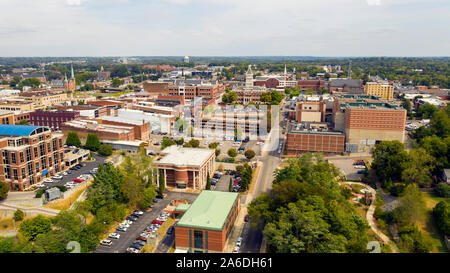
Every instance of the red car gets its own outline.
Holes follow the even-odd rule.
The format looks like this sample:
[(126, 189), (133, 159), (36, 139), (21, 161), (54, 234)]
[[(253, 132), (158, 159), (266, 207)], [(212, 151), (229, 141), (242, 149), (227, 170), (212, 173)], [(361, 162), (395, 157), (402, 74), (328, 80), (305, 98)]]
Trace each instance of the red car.
[(159, 221), (155, 219), (155, 220), (152, 221), (152, 224), (157, 224), (161, 225), (164, 223), (161, 221)]
[(79, 183), (84, 182), (84, 180), (83, 179), (75, 178), (77, 179), (73, 179), (73, 181)]
[(159, 146), (161, 144), (159, 142), (155, 142), (154, 144), (155, 146)]

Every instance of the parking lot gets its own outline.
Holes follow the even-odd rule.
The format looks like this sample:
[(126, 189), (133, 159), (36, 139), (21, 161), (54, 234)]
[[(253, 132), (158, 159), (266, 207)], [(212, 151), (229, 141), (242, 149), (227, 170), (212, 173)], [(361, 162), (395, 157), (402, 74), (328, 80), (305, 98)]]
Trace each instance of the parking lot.
[(357, 169), (353, 163), (357, 160), (353, 159), (334, 159), (328, 161), (333, 164), (338, 168), (339, 168), (342, 173), (347, 177), (347, 180), (358, 181), (363, 177), (363, 174), (358, 174), (358, 171), (362, 171), (364, 169)]
[[(157, 199), (159, 200), (153, 207), (151, 211), (144, 211), (144, 215), (140, 216), (138, 220), (134, 222), (130, 226), (126, 232), (116, 232), (120, 234), (120, 239), (111, 239), (113, 243), (111, 246), (105, 246), (101, 245), (93, 252), (98, 253), (125, 253), (127, 248), (132, 244), (143, 230), (156, 218), (170, 202), (172, 200), (185, 200), (191, 203), (195, 200), (198, 194), (179, 192), (172, 192), (166, 191), (167, 195), (164, 199)], [(158, 248), (156, 249), (160, 249), (159, 244), (170, 244), (171, 240), (167, 240), (165, 236), (164, 238), (159, 238)], [(168, 249), (172, 245), (164, 247), (162, 249)]]
[[(73, 182), (73, 178), (74, 179), (83, 174), (87, 174), (93, 169), (104, 163), (105, 159), (105, 157), (97, 155), (92, 155), (95, 159), (95, 161), (87, 162), (88, 161), (84, 162), (81, 163), (86, 165), (77, 170), (72, 170), (60, 180), (56, 179), (51, 179), (54, 181), (50, 183), (46, 182), (41, 183), (47, 187), (49, 187), (59, 185), (63, 186), (64, 185), (68, 182)], [(67, 173), (70, 170), (66, 170)]]

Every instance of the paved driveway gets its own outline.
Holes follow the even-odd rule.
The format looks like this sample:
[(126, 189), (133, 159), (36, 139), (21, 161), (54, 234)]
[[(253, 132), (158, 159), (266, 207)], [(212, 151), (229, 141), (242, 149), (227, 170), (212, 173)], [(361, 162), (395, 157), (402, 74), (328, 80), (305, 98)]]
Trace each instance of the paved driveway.
[[(167, 195), (164, 199), (160, 200), (155, 204), (150, 212), (146, 212), (135, 222), (134, 222), (126, 232), (117, 232), (121, 235), (120, 239), (112, 239), (113, 243), (111, 246), (104, 246), (100, 245), (93, 253), (125, 253), (127, 249), (136, 238), (145, 228), (147, 226), (151, 224), (152, 220), (156, 219), (157, 217), (162, 211), (170, 202), (171, 200), (180, 199), (188, 201), (191, 204), (196, 198), (198, 194), (179, 192), (172, 192), (166, 191)], [(170, 238), (166, 240), (165, 236), (160, 242), (159, 244), (165, 244), (160, 248), (158, 245), (158, 250), (162, 251), (166, 248), (169, 249), (172, 245), (170, 242)]]
[(55, 182), (49, 183), (45, 183), (44, 181), (44, 185), (51, 187), (52, 186), (60, 185), (64, 185), (68, 182), (72, 181), (76, 178), (82, 174), (89, 173), (93, 168), (97, 167), (102, 164), (103, 164), (106, 158), (102, 156), (97, 155), (93, 155), (96, 160), (91, 162), (83, 162), (80, 164), (85, 164), (87, 165), (77, 170), (70, 171), (71, 173), (65, 176), (64, 175), (62, 180), (51, 179)]

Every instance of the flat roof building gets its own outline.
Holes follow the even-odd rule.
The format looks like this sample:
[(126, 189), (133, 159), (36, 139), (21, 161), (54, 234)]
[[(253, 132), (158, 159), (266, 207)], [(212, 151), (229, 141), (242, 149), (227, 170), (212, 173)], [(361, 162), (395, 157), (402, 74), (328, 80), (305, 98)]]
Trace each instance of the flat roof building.
[(238, 193), (203, 190), (194, 202), (189, 206), (184, 214), (175, 227), (175, 249), (180, 250), (197, 253), (218, 252), (222, 252), (224, 249), (233, 229), (235, 221), (240, 211), (240, 199)]
[[(201, 190), (206, 186), (207, 176), (208, 172), (211, 176), (215, 170), (215, 149), (189, 148), (179, 147), (177, 146), (173, 145), (161, 151), (160, 156), (154, 163), (155, 166), (158, 170), (158, 176), (163, 175), (167, 187), (188, 188), (196, 190)], [(159, 176), (157, 180), (158, 186), (160, 181)]]

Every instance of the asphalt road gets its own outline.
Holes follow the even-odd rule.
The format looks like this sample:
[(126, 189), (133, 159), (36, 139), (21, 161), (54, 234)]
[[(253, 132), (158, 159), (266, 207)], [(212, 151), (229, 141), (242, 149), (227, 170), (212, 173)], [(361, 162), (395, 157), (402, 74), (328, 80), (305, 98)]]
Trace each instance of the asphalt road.
[(71, 173), (65, 176), (64, 175), (62, 180), (52, 179), (54, 181), (51, 183), (45, 183), (44, 181), (44, 185), (51, 187), (53, 186), (60, 185), (64, 185), (68, 182), (72, 181), (76, 178), (82, 174), (85, 174), (90, 172), (93, 168), (97, 167), (102, 164), (103, 164), (106, 158), (102, 156), (97, 155), (93, 155), (96, 160), (91, 162), (83, 162), (80, 164), (85, 164), (87, 165), (83, 167), (78, 170), (70, 170)]
[[(180, 199), (187, 200), (191, 204), (196, 198), (198, 194), (179, 192), (172, 192), (166, 191), (167, 195), (164, 199), (158, 199), (159, 201), (153, 206), (152, 211), (144, 213), (138, 220), (134, 222), (126, 232), (117, 232), (122, 236), (118, 239), (112, 239), (113, 243), (111, 246), (104, 246), (100, 245), (93, 253), (125, 253), (127, 249), (140, 233), (144, 230), (146, 226), (150, 225), (153, 220), (157, 218), (157, 217), (170, 202), (171, 200)], [(159, 243), (165, 245), (171, 242), (165, 239), (166, 235)], [(166, 251), (173, 245), (170, 244)], [(161, 250), (164, 250), (164, 246), (162, 246)]]

